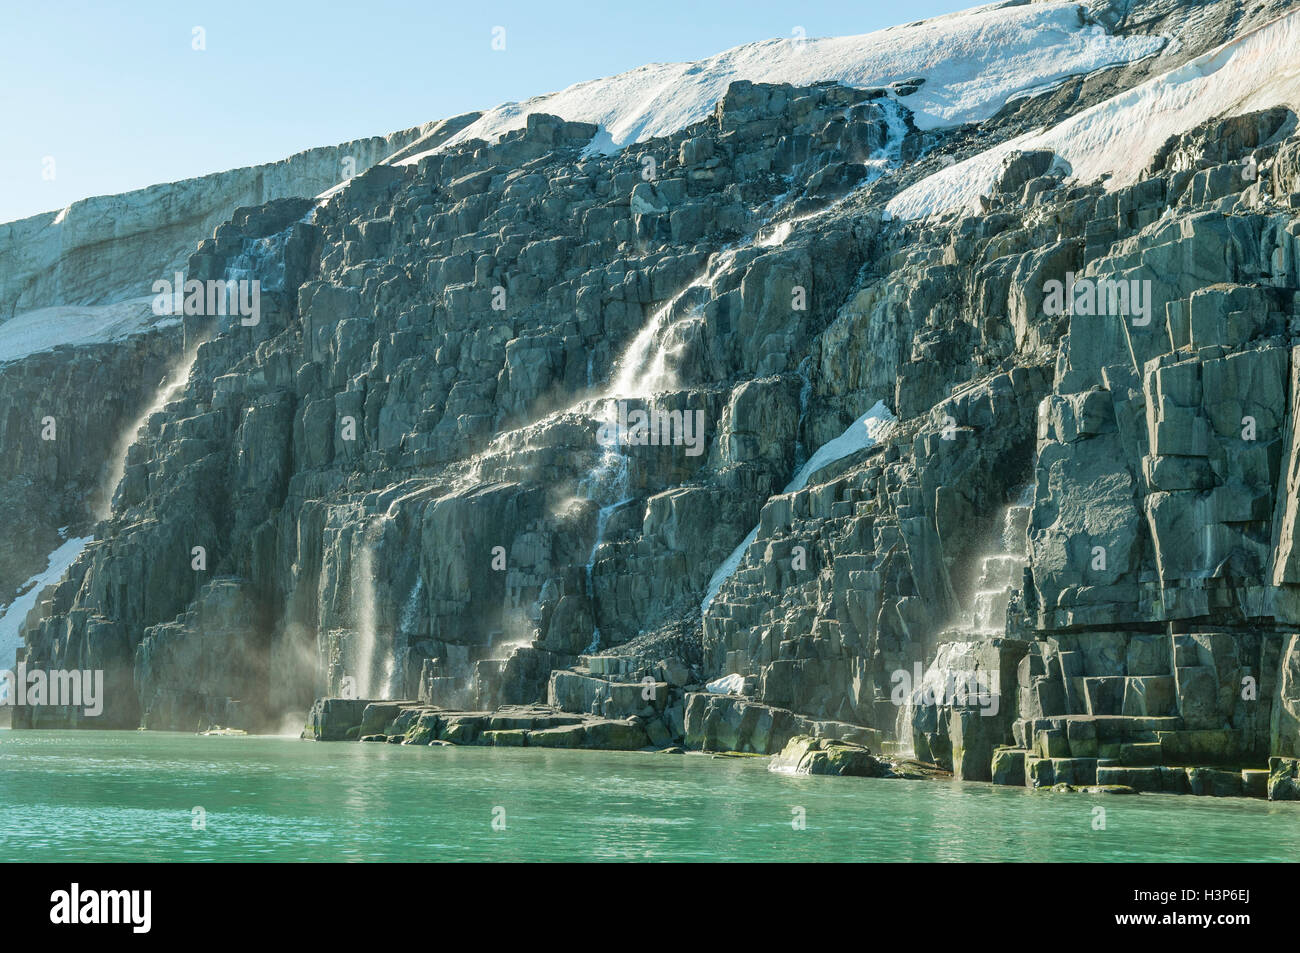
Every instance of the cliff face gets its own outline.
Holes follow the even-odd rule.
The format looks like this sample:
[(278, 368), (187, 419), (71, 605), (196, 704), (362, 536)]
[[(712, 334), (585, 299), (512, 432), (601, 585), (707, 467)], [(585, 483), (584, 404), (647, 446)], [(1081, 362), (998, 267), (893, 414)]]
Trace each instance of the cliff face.
[[(0, 555), (0, 584), (7, 593), (29, 574), (30, 554), (46, 555), (56, 547), (54, 529), (65, 527), (87, 528), (87, 508), (105, 507), (110, 490), (102, 479), (102, 464), (115, 452), (124, 452), (117, 431), (100, 425), (101, 418), (129, 419), (142, 413), (176, 353), (179, 340), (162, 332), (135, 336), (121, 343), (48, 351), (4, 367), (5, 386), (0, 391), (0, 442), (6, 450), (0, 457), (0, 518), (6, 527), (5, 546)], [(86, 413), (90, 401), (96, 406), (96, 414)]]
[(101, 304), (149, 294), (152, 282), (184, 268), (197, 236), (208, 234), (238, 207), (259, 205), (280, 197), (316, 195), (418, 140), (438, 142), (476, 117), (473, 113), (459, 119), (305, 151), (279, 161), (149, 187), (126, 193), (84, 199), (62, 209), (0, 225), (0, 322), (25, 311), (57, 305)]
[[(66, 209), (0, 225), (0, 448), (0, 525), (5, 527), (0, 557), (0, 610), (38, 573), (64, 537), (86, 535), (107, 511), (125, 453), (144, 415), (184, 368), (180, 322), (151, 313), (152, 284), (185, 269), (197, 235), (209, 234), (240, 206), (256, 206), (284, 196), (313, 196), (406, 147), (436, 145), (477, 117), (469, 115), (391, 134), (309, 150), (280, 161), (78, 202)], [(4, 651), (13, 650), (8, 639), (20, 619), (0, 622)]]
[[(1227, 790), (1232, 773), (1188, 774), (1183, 766), (1241, 766), (1296, 752), (1300, 662), (1296, 529), (1300, 143), (1288, 95), (1173, 131), (1130, 181), (1078, 180), (1058, 151), (1020, 147), (1015, 137), (1113, 104), (1156, 71), (1147, 62), (1107, 69), (1012, 103), (977, 127), (920, 130), (901, 88), (733, 83), (708, 119), (606, 156), (589, 149), (597, 127), (537, 113), (497, 142), (461, 141), (369, 169), (321, 205), (285, 200), (238, 212), (188, 259), (191, 278), (251, 273), (264, 280), (260, 322), (187, 316), (184, 347), (197, 355), (184, 388), (153, 416), (128, 454), (110, 518), (27, 625), (28, 663), (116, 672), (102, 725), (270, 727), (321, 695), (344, 693), (473, 709), (544, 701), (571, 712), (638, 717), (648, 740), (769, 753), (799, 730), (915, 749), (970, 779)], [(1160, 64), (1169, 70), (1289, 9), (1166, 3), (1089, 9), (1110, 28), (1174, 36)], [(980, 158), (1005, 145), (974, 204), (943, 200), (980, 176)], [(56, 723), (67, 713), (27, 709), (29, 722)], [(701, 690), (725, 675), (738, 694)]]

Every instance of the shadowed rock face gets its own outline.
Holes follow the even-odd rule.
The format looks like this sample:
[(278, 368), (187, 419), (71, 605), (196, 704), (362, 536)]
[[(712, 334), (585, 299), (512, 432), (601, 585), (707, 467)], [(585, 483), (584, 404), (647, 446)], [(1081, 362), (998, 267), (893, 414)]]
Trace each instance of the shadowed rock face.
[[(971, 780), (1251, 794), (1268, 757), (1298, 754), (1297, 372), (1300, 139), (1284, 108), (1226, 118), (1170, 140), (1141, 181), (1118, 190), (1065, 180), (1049, 153), (1013, 154), (979, 213), (902, 224), (880, 214), (896, 191), (972, 150), (971, 130), (921, 134), (883, 91), (735, 83), (709, 121), (604, 158), (585, 153), (596, 127), (538, 115), (497, 143), (467, 142), (403, 166), (375, 165), (321, 205), (285, 200), (239, 210), (189, 257), (192, 279), (250, 274), (263, 280), (260, 321), (186, 316), (184, 345), (198, 349), (188, 381), (130, 448), (110, 520), (27, 625), (28, 662), (70, 668), (93, 656), (118, 675), (103, 723), (191, 728), (196, 722), (266, 729), (325, 695), (407, 700), (408, 721), (381, 735), (462, 740), (470, 713), (541, 702), (658, 743), (772, 754), (796, 735), (912, 750)], [(985, 149), (1035, 120), (1058, 119), (1144, 76), (1136, 65), (1010, 107), (983, 128)], [(799, 466), (881, 400), (898, 422), (785, 493)], [(1135, 294), (1127, 306), (1052, 306), (1052, 283), (1067, 284)], [(1196, 53), (1229, 37), (1211, 3), (1186, 47)], [(549, 744), (592, 732), (542, 714), (528, 724)], [(1151, 28), (1178, 34), (1181, 6), (1148, 4)], [(753, 537), (702, 613), (711, 577), (751, 530)], [(474, 726), (496, 743), (524, 743), (525, 726)], [(743, 695), (709, 693), (703, 683), (734, 673)], [(702, 453), (690, 453), (684, 422), (699, 419)], [(315, 706), (357, 723), (364, 705)], [(659, 423), (598, 440), (641, 415)]]
[[(45, 569), (46, 559), (63, 538), (86, 536), (112, 491), (109, 474), (117, 457), (124, 453), (124, 431), (151, 405), (160, 380), (166, 376), (182, 349), (179, 326), (100, 345), (59, 348), (0, 365), (0, 526), (4, 527), (0, 558), (0, 592), (6, 602), (26, 580)], [(53, 429), (41, 422), (52, 419)]]

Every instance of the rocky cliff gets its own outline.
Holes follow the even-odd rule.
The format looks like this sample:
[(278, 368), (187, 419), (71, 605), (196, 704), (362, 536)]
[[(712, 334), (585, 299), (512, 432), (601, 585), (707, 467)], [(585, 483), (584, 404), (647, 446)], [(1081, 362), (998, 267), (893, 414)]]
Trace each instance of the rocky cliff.
[[(941, 125), (908, 105), (930, 76), (882, 85), (732, 81), (706, 118), (605, 151), (597, 124), (533, 111), (493, 141), (455, 136), (374, 166), (322, 202), (282, 200), (239, 211), (189, 256), (191, 278), (262, 278), (261, 320), (185, 316), (189, 375), (129, 447), (110, 515), (64, 579), (47, 592), (25, 627), (28, 663), (114, 672), (102, 724), (190, 729), (217, 723), (266, 730), (325, 695), (312, 720), (347, 710), (353, 733), (543, 743), (619, 733), (620, 741), (772, 753), (798, 733), (912, 752), (967, 778), (1036, 785), (1113, 783), (1143, 789), (1252, 794), (1268, 757), (1300, 754), (1300, 578), (1295, 543), (1300, 455), (1297, 89), (1261, 77), (1250, 90), (1225, 87), (1293, 48), (1300, 17), (1291, 3), (1166, 2), (1065, 5), (1087, 36), (1130, 38), (1143, 53), (1010, 97), (976, 122)], [(76, 722), (76, 712), (25, 709), (28, 724)], [(464, 715), (545, 701), (550, 714)], [(394, 700), (367, 716), (360, 698)]]
[[(77, 202), (67, 208), (0, 225), (0, 448), (0, 525), (7, 527), (0, 556), (0, 611), (42, 570), (62, 535), (80, 536), (106, 513), (126, 449), (145, 415), (184, 369), (180, 321), (157, 315), (150, 309), (152, 284), (184, 271), (196, 236), (211, 232), (241, 206), (255, 206), (283, 197), (317, 195), (386, 158), (439, 144), (478, 117), (468, 115), (390, 134), (305, 151), (284, 160)], [(0, 620), (0, 650), (13, 651), (10, 639), (20, 619)]]
[(452, 120), (301, 152), (282, 160), (75, 202), (67, 208), (0, 225), (0, 322), (25, 311), (57, 305), (102, 304), (148, 294), (153, 281), (184, 268), (196, 236), (209, 233), (238, 207), (258, 205), (282, 197), (316, 195), (415, 143), (438, 143), (478, 117), (475, 113)]

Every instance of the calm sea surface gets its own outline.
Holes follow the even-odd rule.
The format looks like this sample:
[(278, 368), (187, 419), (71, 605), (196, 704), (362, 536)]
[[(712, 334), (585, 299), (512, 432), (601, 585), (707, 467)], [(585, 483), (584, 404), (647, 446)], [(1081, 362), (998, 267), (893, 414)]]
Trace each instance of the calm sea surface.
[[(454, 748), (311, 742), (272, 737), (205, 737), (170, 733), (16, 731), (0, 730), (0, 857), (8, 861), (128, 860), (315, 861), (627, 860), (694, 861), (1290, 861), (1300, 857), (1300, 804), (1155, 795), (1109, 796), (1038, 793), (979, 784), (780, 776), (765, 770), (766, 760), (638, 753), (499, 748)], [(1105, 830), (1094, 830), (1097, 806), (1105, 808)]]

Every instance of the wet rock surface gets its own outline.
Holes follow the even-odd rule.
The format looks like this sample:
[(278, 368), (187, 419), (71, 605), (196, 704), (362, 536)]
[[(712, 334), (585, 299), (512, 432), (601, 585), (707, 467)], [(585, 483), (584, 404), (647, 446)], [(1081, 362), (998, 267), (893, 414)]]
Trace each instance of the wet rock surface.
[(797, 736), (789, 741), (782, 750), (769, 761), (769, 770), (796, 775), (819, 775), (865, 777), (888, 777), (893, 775), (887, 763), (877, 760), (865, 746), (845, 742), (820, 740), (804, 736)]

